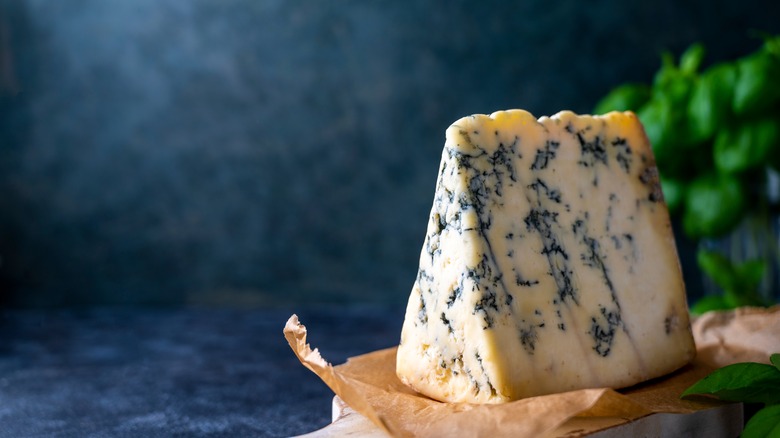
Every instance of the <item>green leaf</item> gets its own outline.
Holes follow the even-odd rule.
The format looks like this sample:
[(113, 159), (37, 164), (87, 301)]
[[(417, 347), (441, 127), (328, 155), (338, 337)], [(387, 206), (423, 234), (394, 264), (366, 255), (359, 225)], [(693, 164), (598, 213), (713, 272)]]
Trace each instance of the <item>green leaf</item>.
[(762, 403), (771, 404), (780, 402), (780, 370), (771, 365), (751, 362), (733, 364), (716, 370), (684, 391), (681, 397), (687, 397), (693, 395), (712, 395), (726, 401), (737, 401), (751, 403)]
[(690, 307), (690, 312), (695, 315), (700, 315), (705, 313), (709, 311), (720, 310), (726, 310), (730, 308), (728, 304), (725, 301), (724, 297), (720, 295), (709, 295), (699, 299), (694, 305)]
[(776, 78), (780, 77), (780, 57), (766, 50), (760, 50), (749, 56), (740, 59), (737, 63), (737, 76), (732, 104), (734, 113), (738, 115), (755, 114), (771, 107), (780, 100), (780, 81)]
[(770, 356), (770, 361), (779, 371), (780, 369), (780, 353), (775, 353)]
[(744, 189), (740, 180), (735, 177), (728, 175), (707, 174), (697, 178), (689, 185), (686, 193), (685, 208), (683, 215), (683, 229), (690, 238), (715, 237), (723, 235), (731, 231), (740, 221), (746, 209)]
[(773, 438), (780, 437), (780, 405), (771, 405), (763, 408), (756, 412), (749, 420), (741, 434), (741, 438)]
[[(695, 76), (695, 71), (700, 61), (698, 57), (704, 53), (701, 53), (693, 46), (681, 56), (681, 64), (685, 64), (685, 68), (678, 68), (675, 64), (673, 55), (667, 51), (662, 54), (662, 66), (656, 74), (654, 78), (652, 90), (653, 98), (662, 97), (670, 100), (675, 106), (674, 111), (684, 110), (689, 94), (692, 89)], [(693, 67), (694, 71), (690, 71)]]
[(714, 148), (714, 158), (717, 168), (721, 171), (727, 173), (735, 173), (745, 171), (749, 169), (764, 166), (769, 158), (773, 148), (780, 147), (780, 127), (774, 118), (767, 117), (751, 121), (721, 130), (715, 139)]
[(661, 66), (654, 76), (653, 85), (653, 91), (665, 88), (674, 77), (679, 75), (679, 70), (676, 65), (673, 54), (668, 51), (664, 51), (661, 55)]
[(733, 290), (738, 287), (739, 278), (730, 260), (721, 254), (713, 251), (709, 251), (701, 249), (697, 253), (697, 262), (702, 271), (710, 277), (718, 286), (724, 290)]
[(658, 162), (662, 162), (674, 155), (674, 130), (672, 114), (673, 112), (673, 105), (669, 99), (662, 97), (654, 97), (636, 113), (642, 123)]
[(660, 180), (664, 199), (671, 214), (675, 214), (681, 207), (685, 196), (685, 184), (679, 180), (666, 178), (661, 176)]
[(650, 90), (649, 86), (642, 84), (633, 84), (629, 83), (617, 87), (598, 102), (594, 109), (594, 114), (604, 114), (613, 111), (637, 111), (650, 99)]
[(691, 157), (695, 155), (698, 160), (698, 150), (690, 150), (684, 133), (685, 129), (681, 119), (684, 109), (676, 108), (669, 97), (662, 94), (656, 94), (638, 111), (637, 115), (643, 126), (654, 153), (659, 170), (663, 176), (674, 178), (683, 178), (690, 175), (692, 162), (697, 162)]
[(735, 272), (743, 288), (747, 290), (755, 290), (763, 279), (766, 267), (766, 261), (762, 259), (753, 259), (745, 262), (735, 267)]
[[(777, 139), (774, 143), (769, 154), (768, 163), (773, 169), (780, 171), (780, 139)], [(775, 125), (778, 126), (780, 125), (780, 104), (779, 102), (776, 109), (773, 113), (767, 114), (766, 119), (774, 121)]]
[(712, 306), (703, 310), (731, 309), (743, 306), (763, 306), (767, 305), (757, 292), (757, 287), (763, 277), (764, 267), (764, 260), (752, 260), (736, 266), (727, 258), (719, 253), (702, 249), (697, 252), (697, 262), (701, 270), (715, 282), (724, 292), (723, 296), (718, 296), (718, 301), (713, 300), (699, 306)]
[(680, 65), (679, 69), (682, 74), (695, 74), (699, 67), (705, 55), (705, 50), (703, 44), (697, 43), (690, 46), (680, 57)]
[(734, 65), (724, 63), (709, 69), (700, 76), (694, 83), (687, 109), (687, 114), (690, 135), (693, 142), (702, 142), (712, 138), (728, 119), (731, 111), (731, 104), (736, 76), (736, 69)]
[(764, 35), (764, 49), (768, 52), (776, 56), (780, 56), (780, 35), (776, 36)]
[(738, 289), (724, 290), (724, 300), (730, 309), (746, 306), (762, 307), (766, 305), (756, 292), (755, 289), (740, 288)]

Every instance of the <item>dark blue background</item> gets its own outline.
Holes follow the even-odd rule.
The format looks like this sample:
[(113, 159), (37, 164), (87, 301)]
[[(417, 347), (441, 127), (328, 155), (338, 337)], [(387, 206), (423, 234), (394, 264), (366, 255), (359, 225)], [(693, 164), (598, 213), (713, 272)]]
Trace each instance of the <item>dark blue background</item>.
[[(760, 45), (749, 29), (780, 33), (780, 2), (772, 1), (497, 1), (379, 2), (375, 1), (173, 0), (0, 1), (0, 306), (200, 303), (258, 306), (295, 302), (404, 302), (415, 274), (446, 126), (463, 115), (522, 107), (540, 116), (567, 109), (586, 113), (612, 86), (625, 81), (650, 81), (665, 48), (677, 54), (697, 40), (709, 47), (707, 63), (734, 58)], [(696, 288), (695, 274), (688, 266), (689, 286)]]

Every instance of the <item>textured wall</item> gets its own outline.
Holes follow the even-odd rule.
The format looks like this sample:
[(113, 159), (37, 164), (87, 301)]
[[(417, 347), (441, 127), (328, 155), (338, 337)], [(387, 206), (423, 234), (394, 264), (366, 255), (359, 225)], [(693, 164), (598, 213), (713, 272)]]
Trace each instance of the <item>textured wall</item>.
[(780, 3), (767, 1), (647, 2), (561, 0), (553, 4), (540, 0), (403, 2), (259, 0), (206, 1), (144, 0), (0, 0), (0, 303), (19, 305), (210, 302), (223, 299), (245, 305), (282, 301), (404, 301), (414, 277), (446, 126), (463, 115), (519, 107), (543, 116), (565, 108), (585, 113), (611, 86), (626, 80), (649, 81), (665, 48), (678, 53), (694, 40), (711, 47), (709, 60), (729, 59), (759, 44), (746, 35), (749, 27), (780, 33)]

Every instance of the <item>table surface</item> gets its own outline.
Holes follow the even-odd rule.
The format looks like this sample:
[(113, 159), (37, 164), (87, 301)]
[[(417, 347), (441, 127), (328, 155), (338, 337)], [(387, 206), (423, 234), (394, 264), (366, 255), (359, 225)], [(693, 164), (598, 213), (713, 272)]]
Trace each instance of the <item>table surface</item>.
[(311, 308), (244, 309), (101, 309), (73, 310), (1, 310), (0, 320), (0, 436), (112, 436), (292, 436), (316, 430), (330, 423), (332, 392), (314, 374), (300, 364), (281, 333), (288, 317), (295, 312), (309, 331), (309, 342), (320, 350), (325, 359), (337, 365), (350, 357), (397, 344), (403, 317), (403, 308), (387, 306), (335, 306)]

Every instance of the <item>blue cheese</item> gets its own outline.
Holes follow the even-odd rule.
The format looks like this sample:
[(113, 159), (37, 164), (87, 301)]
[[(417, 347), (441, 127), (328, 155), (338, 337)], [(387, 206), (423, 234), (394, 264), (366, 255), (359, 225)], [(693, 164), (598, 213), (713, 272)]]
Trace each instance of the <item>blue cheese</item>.
[(569, 111), (538, 119), (526, 111), (514, 110), (462, 118), (448, 128), (432, 207), (416, 279), (408, 303), (397, 356), (397, 374), (406, 385), (434, 399), (451, 402), (498, 403), (526, 397), (591, 387), (625, 387), (669, 373), (689, 362), (695, 353), (680, 265), (653, 155), (643, 128), (634, 114), (613, 112), (604, 116), (579, 116)]

